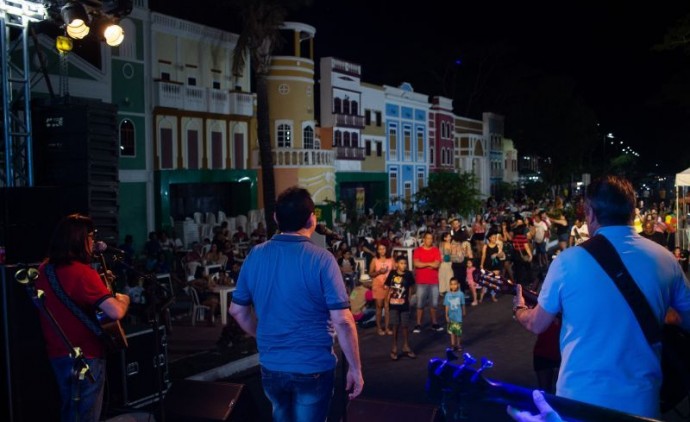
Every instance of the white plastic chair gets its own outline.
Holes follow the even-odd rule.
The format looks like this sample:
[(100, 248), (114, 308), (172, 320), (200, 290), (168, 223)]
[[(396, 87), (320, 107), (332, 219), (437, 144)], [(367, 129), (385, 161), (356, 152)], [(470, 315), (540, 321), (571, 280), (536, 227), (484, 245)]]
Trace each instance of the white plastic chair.
[[(205, 305), (201, 305), (199, 298), (198, 293), (193, 286), (186, 286), (184, 289), (186, 293), (190, 296), (192, 300), (191, 305), (191, 322), (194, 327), (198, 318), (201, 321), (205, 320), (205, 315), (206, 311), (210, 311), (210, 307)], [(212, 322), (215, 322), (215, 317), (216, 316), (212, 315)]]

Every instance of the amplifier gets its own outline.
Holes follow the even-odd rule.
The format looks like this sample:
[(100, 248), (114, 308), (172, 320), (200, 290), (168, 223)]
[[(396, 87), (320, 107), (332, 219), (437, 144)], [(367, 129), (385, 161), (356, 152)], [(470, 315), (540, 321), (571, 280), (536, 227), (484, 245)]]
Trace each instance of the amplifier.
[(133, 327), (126, 328), (126, 335), (129, 345), (127, 349), (110, 354), (107, 364), (108, 372), (108, 386), (110, 405), (138, 408), (159, 400), (164, 396), (171, 384), (168, 371), (167, 340), (165, 326), (161, 324), (158, 329), (158, 340), (157, 342), (153, 328), (137, 329)]

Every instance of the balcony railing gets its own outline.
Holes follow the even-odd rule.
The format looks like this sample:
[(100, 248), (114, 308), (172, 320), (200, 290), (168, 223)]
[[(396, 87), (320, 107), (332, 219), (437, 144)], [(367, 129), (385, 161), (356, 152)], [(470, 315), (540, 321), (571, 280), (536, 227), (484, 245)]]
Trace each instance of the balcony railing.
[(343, 126), (348, 127), (365, 128), (365, 121), (364, 116), (339, 114), (336, 114), (335, 117), (336, 125), (343, 127)]
[[(285, 167), (332, 167), (334, 164), (334, 151), (330, 150), (300, 149), (296, 148), (279, 148), (272, 151), (274, 167), (278, 168)], [(259, 151), (255, 149), (256, 159), (253, 161), (260, 165), (259, 155)]]
[(357, 160), (365, 160), (365, 148), (340, 147), (336, 147), (336, 159)]
[(242, 116), (253, 116), (253, 110), (254, 97), (252, 93), (248, 93), (224, 90), (185, 85), (168, 81), (156, 81), (155, 84), (157, 88), (155, 93), (154, 106), (173, 108), (183, 110), (207, 112), (211, 113), (241, 115)]

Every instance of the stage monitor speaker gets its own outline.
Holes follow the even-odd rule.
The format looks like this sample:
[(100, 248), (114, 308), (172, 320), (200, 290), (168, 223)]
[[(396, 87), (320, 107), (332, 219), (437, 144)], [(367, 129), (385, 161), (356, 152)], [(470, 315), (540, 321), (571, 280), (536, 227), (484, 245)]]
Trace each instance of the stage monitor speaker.
[(52, 421), (59, 420), (60, 401), (58, 388), (48, 358), (40, 326), (39, 311), (33, 304), (24, 286), (15, 281), (14, 274), (22, 267), (13, 265), (0, 266), (1, 296), (0, 315), (2, 320), (0, 326), (3, 342), (2, 353), (2, 376), (5, 392), (0, 394), (0, 420), (14, 422)]
[(431, 405), (402, 403), (398, 402), (358, 398), (349, 402), (347, 407), (346, 418), (346, 422), (363, 422), (389, 420), (399, 422), (436, 422), (440, 417), (436, 407)]
[(256, 420), (256, 414), (252, 411), (251, 400), (248, 392), (243, 384), (186, 380), (174, 381), (164, 400), (164, 408), (166, 420), (178, 422), (246, 421)]

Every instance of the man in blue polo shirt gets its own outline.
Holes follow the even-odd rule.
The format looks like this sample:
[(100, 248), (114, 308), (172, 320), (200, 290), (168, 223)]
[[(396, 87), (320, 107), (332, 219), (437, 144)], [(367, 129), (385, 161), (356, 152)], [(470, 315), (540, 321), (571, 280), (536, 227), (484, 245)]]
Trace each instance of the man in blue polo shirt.
[(363, 381), (356, 328), (342, 276), (334, 257), (329, 251), (312, 243), (310, 239), (316, 227), (313, 201), (306, 189), (291, 186), (277, 197), (274, 217), (281, 233), (274, 236), (268, 241), (253, 247), (243, 264), (229, 312), (247, 333), (257, 338), (263, 388), (273, 407), (273, 420), (278, 421), (326, 421), (333, 392), (336, 358), (333, 348), (335, 332), (348, 364), (346, 388), (352, 400), (362, 392)]

